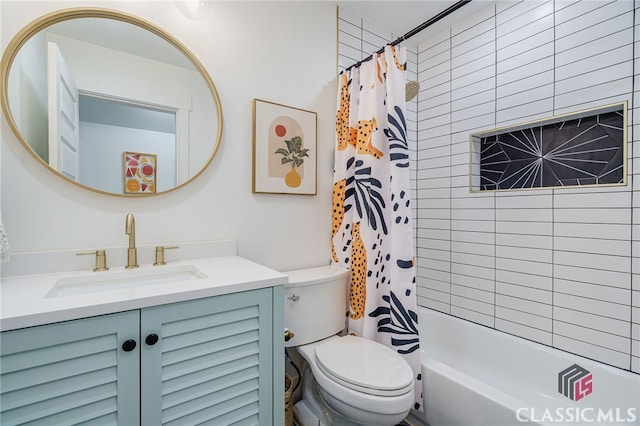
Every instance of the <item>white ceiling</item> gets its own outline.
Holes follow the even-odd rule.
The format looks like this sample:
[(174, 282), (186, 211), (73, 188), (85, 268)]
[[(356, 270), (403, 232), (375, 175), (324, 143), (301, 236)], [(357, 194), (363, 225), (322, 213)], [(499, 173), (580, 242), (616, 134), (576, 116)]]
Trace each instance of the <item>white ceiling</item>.
[[(401, 36), (412, 30), (439, 13), (456, 3), (458, 0), (437, 0), (407, 1), (371, 0), (367, 1), (361, 0), (342, 0), (337, 2), (340, 7), (355, 15), (363, 18), (376, 26), (387, 30)], [(487, 0), (475, 0), (468, 3), (446, 17), (406, 41), (408, 45), (417, 45), (427, 40), (430, 35), (450, 27), (461, 20), (494, 2)]]

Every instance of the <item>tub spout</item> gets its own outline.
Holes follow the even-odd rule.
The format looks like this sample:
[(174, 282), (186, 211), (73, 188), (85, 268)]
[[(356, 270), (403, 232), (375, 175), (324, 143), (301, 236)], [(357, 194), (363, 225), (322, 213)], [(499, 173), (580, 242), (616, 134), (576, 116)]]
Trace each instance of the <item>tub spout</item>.
[(139, 266), (137, 262), (137, 249), (135, 245), (135, 219), (133, 213), (129, 213), (126, 215), (125, 226), (125, 232), (129, 237), (129, 242), (127, 256), (127, 261), (126, 268), (135, 268)]

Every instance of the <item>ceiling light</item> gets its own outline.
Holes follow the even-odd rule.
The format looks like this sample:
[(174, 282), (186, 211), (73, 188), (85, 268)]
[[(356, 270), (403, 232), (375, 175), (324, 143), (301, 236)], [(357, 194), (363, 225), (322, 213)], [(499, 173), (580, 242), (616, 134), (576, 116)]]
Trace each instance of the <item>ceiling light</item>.
[(194, 19), (200, 19), (206, 16), (209, 12), (210, 2), (206, 0), (177, 0), (176, 3), (179, 9), (183, 14), (189, 18)]

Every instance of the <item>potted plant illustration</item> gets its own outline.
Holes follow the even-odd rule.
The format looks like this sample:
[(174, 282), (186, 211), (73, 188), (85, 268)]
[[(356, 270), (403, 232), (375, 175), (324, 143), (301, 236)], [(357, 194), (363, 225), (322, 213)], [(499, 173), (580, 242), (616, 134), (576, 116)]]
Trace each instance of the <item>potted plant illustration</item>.
[(285, 184), (290, 187), (294, 188), (299, 186), (301, 183), (301, 177), (296, 168), (302, 165), (304, 161), (304, 157), (309, 157), (308, 153), (310, 149), (302, 149), (302, 138), (299, 136), (295, 136), (289, 140), (285, 140), (286, 148), (279, 148), (273, 153), (282, 155), (281, 164), (284, 165), (291, 162), (291, 170), (285, 175)]

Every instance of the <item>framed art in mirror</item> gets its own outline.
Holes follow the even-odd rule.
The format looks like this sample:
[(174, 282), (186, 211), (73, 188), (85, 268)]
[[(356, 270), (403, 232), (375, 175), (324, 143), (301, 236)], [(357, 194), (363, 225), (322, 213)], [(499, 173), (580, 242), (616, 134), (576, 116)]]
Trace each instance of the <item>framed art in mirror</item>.
[(156, 193), (157, 166), (156, 155), (154, 154), (131, 152), (123, 152), (124, 166), (124, 192), (133, 194), (150, 193)]

